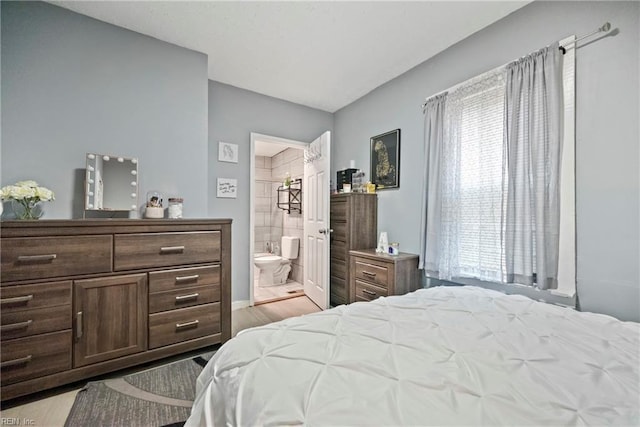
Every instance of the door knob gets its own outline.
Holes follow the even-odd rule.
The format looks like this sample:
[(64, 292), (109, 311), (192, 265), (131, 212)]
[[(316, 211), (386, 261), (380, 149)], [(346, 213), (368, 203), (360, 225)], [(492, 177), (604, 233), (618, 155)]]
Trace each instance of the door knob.
[(328, 234), (333, 232), (333, 229), (328, 228), (326, 229), (320, 229), (319, 232), (321, 234)]

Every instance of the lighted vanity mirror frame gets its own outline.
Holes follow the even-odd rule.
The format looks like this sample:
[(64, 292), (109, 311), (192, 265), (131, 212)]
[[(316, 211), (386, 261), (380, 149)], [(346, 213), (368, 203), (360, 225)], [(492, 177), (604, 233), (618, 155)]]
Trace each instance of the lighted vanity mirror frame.
[(86, 158), (85, 201), (85, 210), (92, 211), (126, 211), (137, 210), (138, 206), (138, 160), (134, 158), (129, 158), (93, 153), (87, 153)]

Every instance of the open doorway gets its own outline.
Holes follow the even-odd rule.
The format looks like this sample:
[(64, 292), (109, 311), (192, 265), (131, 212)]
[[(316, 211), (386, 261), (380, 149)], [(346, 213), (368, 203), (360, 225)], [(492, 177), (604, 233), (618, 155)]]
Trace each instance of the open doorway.
[(308, 143), (266, 135), (251, 133), (250, 204), (250, 305), (256, 305), (304, 295), (303, 285), (304, 269), (304, 262), (302, 202), (301, 192), (304, 187), (304, 151)]

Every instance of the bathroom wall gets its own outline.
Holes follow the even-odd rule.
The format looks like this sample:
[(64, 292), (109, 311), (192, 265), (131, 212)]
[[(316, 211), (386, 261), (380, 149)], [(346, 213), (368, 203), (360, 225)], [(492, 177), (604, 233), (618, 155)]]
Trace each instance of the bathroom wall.
[(289, 148), (271, 157), (255, 156), (256, 167), (255, 174), (255, 214), (254, 239), (256, 252), (266, 252), (266, 242), (275, 242), (278, 246), (277, 254), (281, 254), (281, 236), (286, 235), (300, 238), (300, 250), (298, 258), (292, 262), (292, 269), (289, 278), (303, 284), (303, 223), (301, 214), (292, 212), (291, 214), (277, 207), (277, 189), (282, 183), (288, 171), (292, 180), (304, 177), (303, 150), (299, 149)]

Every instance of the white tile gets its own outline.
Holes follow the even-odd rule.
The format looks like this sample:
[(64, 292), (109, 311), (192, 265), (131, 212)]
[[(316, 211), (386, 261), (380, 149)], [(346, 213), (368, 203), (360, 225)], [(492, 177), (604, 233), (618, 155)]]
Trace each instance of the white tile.
[(254, 220), (255, 224), (253, 224), (257, 227), (261, 227), (267, 225), (266, 220), (268, 216), (266, 213), (262, 212), (255, 212)]
[(265, 161), (265, 157), (263, 156), (255, 156), (255, 168), (265, 168), (265, 164), (264, 166)]
[(272, 168), (272, 158), (268, 157), (264, 157), (264, 167), (270, 169)]
[(292, 177), (295, 178), (302, 178), (304, 173), (304, 165), (302, 161), (300, 160), (301, 161), (292, 162), (290, 165), (290, 172)]
[(267, 181), (271, 180), (271, 171), (270, 169), (262, 168), (256, 168), (255, 173), (255, 179), (258, 180), (263, 180)]
[(271, 165), (272, 169), (281, 166), (284, 162), (284, 156), (282, 152), (277, 154), (271, 158)]

